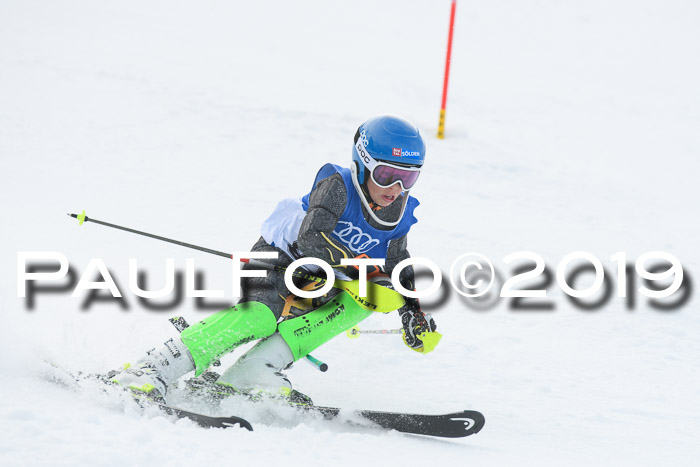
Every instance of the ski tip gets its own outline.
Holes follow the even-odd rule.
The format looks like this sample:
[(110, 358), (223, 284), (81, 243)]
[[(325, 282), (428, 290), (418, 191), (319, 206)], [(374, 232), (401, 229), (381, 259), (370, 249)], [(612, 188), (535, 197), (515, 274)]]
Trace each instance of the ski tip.
[(462, 421), (469, 420), (474, 423), (465, 422), (465, 436), (478, 433), (484, 427), (485, 423), (485, 419), (484, 415), (480, 412), (472, 410), (463, 410), (462, 415), (466, 418), (457, 417), (455, 418)]

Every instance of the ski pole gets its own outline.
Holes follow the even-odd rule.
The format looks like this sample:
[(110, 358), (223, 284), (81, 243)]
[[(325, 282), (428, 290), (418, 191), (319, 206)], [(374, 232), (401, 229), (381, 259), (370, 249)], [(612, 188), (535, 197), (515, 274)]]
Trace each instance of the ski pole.
[[(320, 284), (324, 284), (329, 280), (333, 280), (333, 287), (346, 291), (360, 307), (368, 311), (386, 313), (393, 311), (403, 306), (404, 300), (402, 296), (393, 290), (382, 285), (369, 281), (367, 285), (372, 286), (375, 291), (380, 292), (377, 296), (381, 301), (368, 300), (365, 296), (359, 296), (360, 282), (356, 280), (347, 280), (334, 277), (326, 279), (312, 274), (295, 270), (292, 276)], [(85, 222), (90, 222), (167, 242), (230, 259), (235, 259), (232, 254), (160, 236), (91, 218), (85, 215), (85, 211), (80, 214), (67, 213), (70, 217), (78, 219), (80, 226)], [(248, 258), (237, 258), (242, 262), (267, 270), (286, 274), (289, 268), (264, 262), (259, 260)]]
[(393, 329), (369, 330), (361, 330), (359, 327), (355, 326), (346, 331), (346, 334), (349, 338), (354, 339), (359, 338), (361, 334), (382, 334), (386, 335), (393, 334), (403, 334), (404, 332), (403, 328)]
[(312, 356), (312, 355), (309, 354), (305, 357), (307, 362), (308, 362), (317, 369), (322, 372), (326, 372), (328, 369), (328, 365)]
[[(78, 214), (68, 213), (68, 216), (78, 219), (80, 226), (85, 222), (90, 222), (112, 228), (148, 237), (204, 252), (211, 254), (233, 259), (232, 254), (184, 242), (141, 231), (91, 218), (85, 215), (84, 209), (82, 214)], [(270, 264), (256, 259), (240, 258), (240, 261), (267, 270), (283, 273), (288, 269), (282, 266)], [(326, 279), (299, 271), (294, 271), (293, 276), (319, 283), (325, 283)]]

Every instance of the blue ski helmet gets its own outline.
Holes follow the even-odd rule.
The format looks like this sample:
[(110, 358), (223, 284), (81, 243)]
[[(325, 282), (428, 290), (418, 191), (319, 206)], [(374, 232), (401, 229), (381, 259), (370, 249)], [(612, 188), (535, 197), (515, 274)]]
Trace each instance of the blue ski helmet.
[(415, 126), (403, 119), (393, 116), (380, 116), (368, 120), (359, 127), (355, 135), (352, 156), (353, 163), (359, 184), (364, 186), (369, 177), (369, 173), (358, 152), (357, 145), (358, 140), (362, 138), (365, 148), (371, 157), (377, 161), (401, 167), (411, 167), (420, 168), (424, 162), (426, 148), (419, 131)]
[[(396, 226), (401, 220), (407, 204), (409, 191), (416, 182), (425, 158), (425, 145), (418, 129), (407, 121), (393, 116), (380, 116), (368, 120), (361, 125), (355, 134), (351, 169), (353, 183), (363, 205), (369, 214), (378, 224), (388, 227)], [(400, 198), (402, 203), (401, 212), (398, 219), (392, 222), (380, 219), (374, 211), (367, 184), (370, 179), (381, 188), (400, 183), (403, 193)]]

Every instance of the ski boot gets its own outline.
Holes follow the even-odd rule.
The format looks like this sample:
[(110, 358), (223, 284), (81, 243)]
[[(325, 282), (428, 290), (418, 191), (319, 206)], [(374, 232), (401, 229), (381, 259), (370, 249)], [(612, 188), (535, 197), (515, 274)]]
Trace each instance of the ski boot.
[(245, 394), (250, 400), (257, 401), (268, 399), (283, 402), (293, 406), (314, 405), (309, 397), (293, 389), (290, 381), (282, 371), (292, 367), (294, 358), (290, 348), (278, 332), (262, 340), (242, 356), (215, 381), (215, 386), (223, 392)]
[(158, 371), (153, 365), (148, 362), (142, 362), (135, 365), (126, 362), (120, 370), (114, 370), (108, 373), (104, 378), (106, 382), (118, 385), (128, 389), (138, 402), (142, 396), (153, 402), (160, 403), (166, 402), (164, 396), (167, 391), (167, 384)]
[(172, 338), (165, 342), (165, 346), (158, 351), (152, 350), (134, 364), (127, 363), (121, 369), (110, 372), (105, 378), (108, 382), (119, 385), (129, 390), (137, 397), (144, 397), (154, 402), (163, 403), (169, 386), (182, 376), (194, 369), (194, 363), (187, 348), (178, 338), (176, 342)]
[(214, 372), (206, 372), (199, 377), (190, 379), (186, 383), (186, 387), (190, 390), (193, 395), (203, 397), (214, 403), (217, 403), (229, 397), (234, 396), (242, 397), (252, 402), (261, 402), (266, 400), (281, 401), (289, 405), (303, 407), (313, 406), (313, 402), (310, 397), (294, 389), (287, 387), (280, 388), (277, 393), (268, 389), (263, 389), (258, 387), (246, 390), (241, 390), (228, 383), (222, 381), (218, 381), (219, 375)]
[(192, 394), (199, 397), (203, 397), (213, 403), (217, 403), (226, 398), (232, 396), (242, 396), (249, 397), (246, 393), (235, 388), (229, 384), (218, 382), (220, 375), (213, 371), (207, 371), (198, 377), (190, 379), (186, 381), (186, 387)]
[(306, 407), (310, 407), (314, 405), (312, 400), (309, 396), (298, 391), (292, 388), (289, 392), (282, 392), (282, 399), (289, 405), (296, 406), (302, 408)]

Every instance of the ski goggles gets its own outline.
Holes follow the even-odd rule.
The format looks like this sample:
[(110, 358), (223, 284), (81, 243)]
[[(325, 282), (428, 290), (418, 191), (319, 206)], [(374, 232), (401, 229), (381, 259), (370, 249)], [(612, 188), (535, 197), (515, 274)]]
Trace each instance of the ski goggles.
[(404, 191), (411, 189), (415, 184), (420, 173), (421, 167), (401, 167), (387, 163), (378, 161), (369, 154), (361, 137), (356, 140), (355, 146), (359, 156), (363, 163), (370, 173), (372, 181), (381, 188), (387, 188), (397, 183), (400, 183)]
[(376, 161), (375, 167), (370, 171), (371, 177), (373, 182), (380, 187), (387, 188), (397, 183), (400, 183), (404, 191), (412, 188), (415, 184), (420, 174), (420, 168), (403, 168)]

